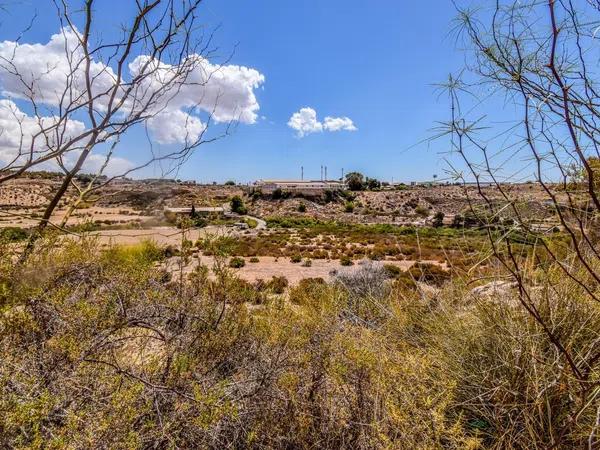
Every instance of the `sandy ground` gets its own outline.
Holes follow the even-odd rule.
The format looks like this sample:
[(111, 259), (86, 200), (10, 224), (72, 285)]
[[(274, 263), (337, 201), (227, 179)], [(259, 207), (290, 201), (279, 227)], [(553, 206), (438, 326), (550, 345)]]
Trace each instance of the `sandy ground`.
[[(246, 262), (245, 266), (239, 269), (231, 269), (241, 278), (251, 282), (255, 281), (259, 279), (268, 280), (274, 276), (283, 276), (287, 278), (291, 285), (295, 285), (304, 278), (322, 278), (329, 281), (332, 277), (332, 271), (342, 271), (353, 270), (359, 267), (365, 261), (355, 261), (355, 265), (350, 267), (341, 266), (340, 262), (336, 260), (313, 260), (311, 267), (305, 267), (300, 263), (292, 263), (288, 258), (260, 257), (258, 263), (250, 263), (249, 258), (245, 258)], [(214, 260), (211, 256), (197, 255), (188, 266), (184, 267), (184, 272), (189, 273), (200, 263), (212, 268)], [(403, 270), (407, 270), (416, 262), (407, 260), (405, 261), (381, 261), (373, 262), (374, 265), (392, 264), (399, 267)], [(180, 271), (179, 258), (171, 258), (167, 263), (167, 270), (174, 273)], [(420, 261), (422, 262), (440, 265), (438, 261)], [(445, 267), (444, 263), (440, 266)]]
[[(78, 210), (69, 218), (68, 225), (80, 224), (90, 221), (110, 221), (110, 224), (123, 224), (133, 222), (142, 222), (153, 219), (153, 217), (141, 215), (130, 209), (126, 208), (91, 207), (86, 209)], [(39, 223), (39, 218), (42, 214), (42, 210), (29, 211), (16, 209), (0, 209), (0, 227), (19, 226), (17, 227), (27, 228), (35, 226)], [(58, 225), (62, 220), (67, 210), (59, 209), (52, 215), (51, 222)], [(37, 214), (36, 218), (32, 217), (32, 213)]]
[[(151, 240), (160, 245), (172, 245), (177, 247), (181, 247), (182, 237), (182, 230), (175, 227), (154, 227), (147, 229), (103, 230), (89, 233), (89, 235), (97, 237), (101, 245), (109, 245), (120, 244), (129, 245), (138, 243), (147, 240)], [(232, 230), (225, 227), (215, 226), (209, 226), (204, 228), (187, 230), (185, 238), (193, 242), (199, 239), (210, 235), (221, 236), (230, 234)]]
[[(283, 257), (278, 258), (261, 256), (258, 263), (251, 263), (249, 258), (244, 258), (247, 264), (239, 269), (232, 269), (241, 278), (251, 282), (261, 279), (267, 280), (274, 276), (284, 276), (293, 285), (305, 278), (315, 278), (320, 277), (326, 280), (331, 279), (331, 272), (335, 270), (345, 270), (350, 268), (342, 266), (338, 260), (312, 260), (311, 267), (306, 267), (299, 263), (292, 263), (289, 258)], [(108, 230), (96, 232), (89, 234), (97, 236), (101, 245), (122, 244), (135, 244), (147, 239), (151, 239), (161, 245), (171, 245), (180, 247), (182, 237), (181, 230), (173, 227), (157, 227), (152, 229), (142, 230)], [(209, 226), (201, 229), (194, 229), (187, 232), (186, 238), (194, 242), (199, 239), (211, 235), (215, 236), (236, 235), (243, 240), (244, 235), (228, 227)], [(212, 268), (214, 264), (214, 257), (196, 253), (192, 259), (191, 263), (184, 268), (184, 273), (189, 273), (200, 263)], [(171, 258), (166, 262), (167, 270), (173, 272), (180, 271), (179, 258)], [(393, 264), (404, 270), (408, 269), (416, 262), (411, 260), (402, 261), (385, 261), (386, 264)], [(421, 261), (428, 263), (440, 265), (439, 261)], [(355, 260), (355, 268), (360, 262)], [(374, 264), (383, 264), (384, 262), (374, 262)]]
[[(241, 269), (231, 269), (241, 278), (251, 282), (261, 279), (267, 280), (274, 276), (285, 276), (292, 286), (305, 278), (322, 278), (326, 280), (330, 280), (332, 271), (349, 270), (359, 266), (360, 261), (355, 261), (355, 265), (351, 267), (343, 267), (338, 260), (312, 260), (311, 267), (306, 267), (299, 263), (292, 263), (288, 257), (277, 257), (259, 257), (259, 263), (251, 263), (249, 258), (244, 258), (247, 264)], [(91, 233), (87, 235), (96, 236), (102, 246), (121, 244), (129, 245), (138, 243), (148, 239), (164, 246), (171, 245), (180, 248), (182, 237), (182, 231), (174, 227), (155, 227), (150, 229), (140, 230), (105, 230)], [(255, 231), (240, 232), (229, 227), (215, 226), (210, 226), (205, 228), (188, 230), (185, 238), (194, 242), (203, 237), (212, 236), (234, 235), (243, 240), (245, 233), (251, 234)], [(196, 252), (191, 261), (184, 269), (185, 274), (191, 272), (200, 264), (213, 268), (215, 258)], [(416, 262), (411, 260), (397, 261), (374, 262), (374, 264), (393, 264), (404, 270), (408, 269)], [(180, 271), (179, 258), (175, 257), (169, 259), (166, 263), (166, 267), (171, 273)], [(428, 263), (440, 265), (439, 261), (421, 261)]]
[[(252, 282), (261, 279), (267, 280), (274, 276), (284, 276), (293, 285), (306, 278), (317, 278), (330, 279), (332, 271), (351, 270), (359, 266), (347, 267), (341, 266), (338, 260), (313, 260), (310, 267), (306, 267), (299, 263), (292, 263), (289, 258), (260, 257), (258, 263), (251, 263), (247, 257), (245, 268), (233, 269), (241, 278)], [(182, 230), (168, 226), (156, 226), (146, 229), (136, 229), (104, 230), (88, 233), (87, 236), (96, 236), (101, 246), (120, 244), (131, 245), (147, 240), (152, 240), (162, 246), (180, 247), (182, 240)], [(129, 207), (101, 207), (95, 206), (85, 209), (77, 210), (69, 221), (70, 226), (89, 221), (104, 222), (108, 225), (120, 225), (130, 223), (149, 223), (156, 222), (157, 218), (143, 215)], [(42, 211), (33, 199), (27, 208), (0, 208), (0, 227), (17, 226), (25, 228), (35, 226)], [(255, 234), (257, 230), (240, 231), (230, 227), (218, 226), (210, 226), (206, 228), (187, 230), (185, 238), (193, 242), (210, 235), (217, 236), (234, 235), (241, 239), (248, 235)], [(214, 263), (213, 258), (197, 253), (190, 264), (184, 270), (189, 272), (200, 263), (212, 267)], [(386, 263), (397, 265), (404, 270), (410, 268), (414, 261), (386, 261)], [(173, 272), (178, 270), (178, 258), (171, 258), (167, 263), (167, 269)], [(64, 215), (65, 210), (57, 210), (52, 219), (53, 223), (59, 223)], [(259, 228), (266, 228), (266, 223), (258, 218)], [(77, 238), (73, 235), (65, 235), (65, 238)], [(436, 260), (431, 263), (439, 264)], [(36, 217), (31, 216), (35, 213)]]

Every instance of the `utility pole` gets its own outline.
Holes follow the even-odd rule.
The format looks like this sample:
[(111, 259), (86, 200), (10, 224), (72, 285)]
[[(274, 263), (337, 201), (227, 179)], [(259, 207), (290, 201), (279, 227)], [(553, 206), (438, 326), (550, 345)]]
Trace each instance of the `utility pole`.
[(302, 165), (301, 167), (301, 178), (302, 182), (304, 178), (304, 169)]
[(320, 168), (320, 179), (322, 182), (323, 178), (323, 165), (321, 165)]
[(344, 177), (344, 168), (342, 168), (341, 171), (341, 180), (343, 183)]
[(324, 171), (325, 176), (324, 174), (324, 180), (327, 181), (327, 166), (325, 166)]

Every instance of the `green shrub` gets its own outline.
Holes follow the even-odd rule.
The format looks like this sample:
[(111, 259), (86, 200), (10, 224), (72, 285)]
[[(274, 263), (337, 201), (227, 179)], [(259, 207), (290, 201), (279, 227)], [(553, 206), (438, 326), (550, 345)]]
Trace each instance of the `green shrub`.
[(285, 276), (273, 276), (271, 280), (267, 283), (268, 287), (273, 293), (278, 294), (282, 294), (288, 286), (289, 282)]
[(415, 208), (415, 213), (420, 216), (424, 217), (428, 217), (430, 213), (429, 209), (428, 209), (420, 205)]
[(465, 223), (465, 219), (463, 215), (461, 214), (455, 214), (453, 218), (452, 225), (450, 225), (454, 228), (460, 228), (464, 227)]
[(306, 212), (307, 209), (305, 204), (304, 203), (300, 203), (298, 206), (298, 212), (302, 213)]
[(153, 240), (145, 240), (138, 244), (126, 245), (117, 245), (110, 247), (107, 251), (102, 254), (103, 258), (115, 266), (122, 265), (137, 267), (148, 267), (159, 261), (164, 260), (167, 250), (159, 246)]
[(249, 303), (258, 305), (265, 303), (266, 297), (260, 289), (260, 285), (256, 286), (247, 281), (234, 276), (225, 278), (215, 286), (212, 288), (218, 288), (229, 304), (234, 305), (240, 305)]
[(340, 259), (340, 264), (343, 266), (351, 266), (354, 264), (351, 258), (347, 256), (342, 256)]
[(207, 226), (208, 224), (208, 220), (205, 218), (198, 216), (196, 216), (192, 218), (192, 225), (193, 227), (202, 228)]
[[(340, 197), (348, 201), (355, 201), (357, 196), (356, 193), (353, 192), (348, 190), (340, 190), (342, 191), (338, 191)], [(360, 203), (360, 201), (357, 201), (357, 203)]]
[(386, 254), (386, 250), (384, 248), (378, 247), (376, 246), (368, 252), (368, 258), (373, 261), (379, 261), (385, 259)]
[(293, 263), (300, 263), (302, 260), (302, 256), (297, 254), (291, 256), (290, 261)]
[(247, 209), (245, 206), (241, 197), (236, 195), (236, 196), (232, 197), (230, 201), (230, 206), (232, 211), (235, 213), (243, 215), (247, 213)]
[(218, 237), (209, 236), (202, 239), (200, 239), (196, 242), (196, 246), (207, 256), (227, 256), (238, 253), (234, 252), (239, 241), (230, 236), (216, 236)]
[(378, 180), (374, 178), (367, 177), (365, 183), (367, 189), (372, 191), (381, 189), (381, 182)]
[(245, 221), (249, 228), (253, 229), (257, 227), (258, 226), (258, 222), (254, 219), (250, 218), (246, 218)]
[(312, 265), (312, 260), (308, 258), (307, 259), (306, 258), (302, 264), (303, 267), (311, 267)]
[(183, 239), (181, 245), (181, 250), (184, 251), (188, 251), (194, 247), (194, 243), (191, 240), (187, 239)]
[(327, 299), (331, 298), (332, 288), (326, 284), (323, 278), (307, 278), (300, 280), (297, 286), (290, 289), (289, 296), (289, 301), (294, 304), (303, 306), (321, 308), (324, 302), (327, 302)]
[(282, 189), (278, 188), (276, 188), (272, 193), (271, 195), (272, 199), (278, 200), (281, 199), (286, 199), (290, 197), (291, 197), (291, 192), (287, 191), (283, 191)]
[(229, 263), (229, 267), (234, 268), (241, 268), (245, 266), (245, 262), (244, 258), (238, 257), (234, 257), (230, 259)]
[(77, 233), (87, 233), (99, 230), (101, 226), (98, 222), (90, 220), (86, 220), (86, 221), (72, 225), (66, 227), (68, 230)]
[(29, 233), (25, 230), (19, 227), (6, 227), (4, 228), (0, 228), (0, 241), (9, 242), (17, 242), (25, 240), (29, 237)]
[(348, 200), (345, 204), (344, 209), (346, 213), (351, 213), (353, 212), (355, 207), (353, 202), (349, 201)]
[(263, 197), (263, 194), (261, 190), (254, 188), (249, 195), (252, 201), (254, 202), (258, 200)]
[(394, 264), (384, 264), (384, 266), (383, 267), (387, 275), (391, 278), (396, 278), (399, 276), (403, 273), (402, 269), (398, 266)]
[(254, 256), (255, 257), (251, 257), (249, 260), (250, 263), (258, 263), (260, 262), (259, 258)]
[(429, 263), (423, 263), (419, 262), (414, 264), (408, 271), (409, 276), (417, 281), (419, 281), (437, 286), (441, 286), (446, 281), (450, 279), (450, 273), (438, 265)]

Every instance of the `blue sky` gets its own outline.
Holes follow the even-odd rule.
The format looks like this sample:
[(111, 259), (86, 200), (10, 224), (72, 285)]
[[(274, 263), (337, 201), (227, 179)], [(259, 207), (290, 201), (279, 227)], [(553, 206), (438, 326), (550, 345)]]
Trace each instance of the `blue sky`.
[[(206, 2), (209, 20), (223, 24), (217, 38), (224, 50), (238, 42), (234, 62), (257, 68), (266, 78), (264, 90), (257, 93), (265, 119), (254, 125), (241, 125), (233, 136), (199, 152), (183, 173), (203, 179), (230, 177), (241, 180), (264, 177), (299, 177), (300, 166), (305, 166), (305, 175), (318, 178), (321, 164), (327, 165), (331, 174), (339, 175), (342, 171), (356, 170), (384, 179), (428, 179), (443, 168), (438, 153), (440, 144), (412, 146), (430, 136), (435, 121), (447, 118), (447, 103), (445, 99), (438, 100), (433, 84), (445, 79), (448, 73), (458, 67), (462, 58), (448, 34), (455, 12), (449, 1), (412, 2), (391, 0), (372, 2), (329, 0), (307, 0), (302, 2), (225, 0)], [(358, 130), (354, 132), (316, 133), (298, 139), (286, 124), (290, 116), (302, 107), (313, 107), (321, 118), (327, 115), (351, 117)], [(229, 167), (221, 167), (224, 155)]]
[[(455, 12), (451, 2), (435, 0), (416, 2), (389, 0), (369, 2), (354, 0), (305, 0), (301, 2), (274, 0), (205, 0), (201, 20), (208, 28), (219, 27), (214, 39), (223, 58), (235, 49), (230, 63), (254, 68), (264, 75), (265, 83), (255, 92), (260, 106), (258, 121), (253, 124), (239, 124), (232, 135), (214, 143), (201, 146), (180, 171), (177, 177), (205, 181), (221, 181), (231, 179), (244, 183), (260, 178), (299, 178), (300, 166), (304, 166), (305, 178), (318, 178), (321, 164), (328, 166), (330, 177), (339, 177), (343, 167), (346, 172), (356, 170), (381, 179), (405, 181), (431, 179), (433, 173), (442, 174), (446, 166), (439, 154), (447, 149), (445, 141), (417, 144), (433, 135), (436, 121), (448, 119), (448, 99), (439, 97), (434, 85), (462, 66), (463, 58), (450, 33)], [(13, 39), (34, 8), (39, 13), (35, 25), (24, 38), (25, 42), (46, 42), (59, 28), (50, 1), (31, 1), (11, 10), (11, 17), (4, 19), (0, 27), (0, 40)], [(313, 133), (299, 139), (287, 123), (292, 114), (305, 106), (315, 109), (320, 120), (327, 116), (350, 117), (358, 130)], [(128, 12), (123, 0), (97, 1), (99, 18), (108, 33)], [(145, 151), (146, 142), (140, 133), (133, 133), (123, 141), (130, 155)], [(142, 173), (152, 177), (152, 171)]]

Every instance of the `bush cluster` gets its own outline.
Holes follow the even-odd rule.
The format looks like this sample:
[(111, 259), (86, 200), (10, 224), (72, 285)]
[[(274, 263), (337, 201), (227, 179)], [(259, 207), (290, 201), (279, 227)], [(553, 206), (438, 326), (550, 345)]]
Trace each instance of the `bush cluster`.
[[(254, 284), (238, 279), (225, 269), (209, 277), (207, 267), (200, 267), (186, 278), (168, 277), (160, 264), (165, 251), (151, 243), (100, 250), (93, 241), (73, 242), (67, 239), (60, 246), (42, 245), (18, 271), (3, 251), (0, 257), (0, 447), (5, 448), (257, 448), (469, 448), (585, 448), (596, 426), (597, 405), (567, 369), (565, 360), (544, 331), (520, 305), (517, 289), (507, 289), (493, 296), (475, 295), (463, 284), (443, 285), (432, 299), (390, 280), (390, 268), (367, 264), (338, 274), (333, 283), (310, 278), (289, 289), (289, 302), (278, 296), (289, 287), (284, 277)], [(585, 295), (584, 288), (564, 277), (559, 267), (544, 268), (546, 286), (531, 291), (530, 301), (555, 334), (576, 355), (596, 353), (600, 322), (600, 308)], [(583, 368), (592, 384), (600, 377), (599, 361)], [(418, 265), (413, 276), (434, 277), (441, 275), (432, 267)]]
[(244, 258), (238, 257), (234, 257), (229, 260), (229, 267), (234, 268), (240, 268), (244, 267), (246, 263), (245, 262)]

